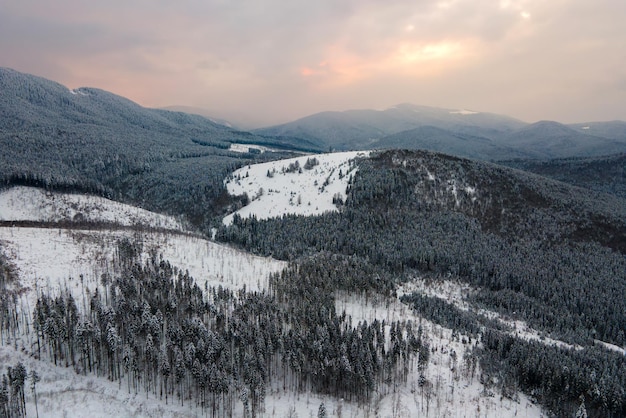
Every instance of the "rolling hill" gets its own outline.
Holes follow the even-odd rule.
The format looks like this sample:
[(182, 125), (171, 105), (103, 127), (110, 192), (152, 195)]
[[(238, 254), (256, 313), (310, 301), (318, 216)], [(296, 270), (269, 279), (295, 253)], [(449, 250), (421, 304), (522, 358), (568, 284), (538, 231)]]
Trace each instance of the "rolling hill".
[(525, 125), (525, 123), (506, 116), (462, 110), (445, 109), (407, 104), (403, 104), (384, 110), (352, 110), (341, 112), (324, 112), (313, 115), (282, 125), (255, 130), (254, 132), (267, 135), (300, 137), (315, 141), (321, 146), (339, 150), (356, 150), (369, 149), (375, 141), (387, 136), (423, 126), (432, 126), (454, 132), (471, 132), (472, 135), (489, 137), (514, 130)]
[(578, 186), (587, 188), (595, 191), (613, 194), (622, 198), (626, 198), (626, 154), (620, 154), (598, 157), (540, 160), (518, 160), (502, 161), (498, 163), (534, 173)]
[(431, 126), (423, 126), (414, 129), (387, 136), (373, 143), (371, 148), (378, 149), (397, 149), (426, 150), (444, 153), (469, 158), (487, 160), (497, 160), (505, 158), (530, 158), (532, 154), (501, 144), (496, 141), (488, 138), (460, 132), (455, 132)]
[[(478, 356), (483, 372), (481, 381), (492, 381), (504, 394), (520, 390), (533, 397), (553, 416), (572, 416), (581, 406), (581, 392), (585, 397), (586, 410), (595, 417), (625, 412), (626, 401), (620, 388), (625, 384), (608, 376), (626, 376), (626, 362), (621, 347), (625, 344), (626, 252), (626, 202), (622, 198), (577, 187), (527, 172), (494, 164), (423, 151), (387, 150), (357, 161), (358, 169), (341, 210), (311, 217), (291, 215), (266, 219), (236, 218), (230, 226), (221, 226), (215, 237), (262, 255), (269, 255), (286, 260), (301, 260), (329, 258), (330, 272), (349, 261), (369, 272), (352, 279), (323, 270), (310, 274), (311, 286), (319, 286), (323, 278), (336, 277), (335, 285), (326, 284), (337, 292), (347, 290), (393, 292), (404, 286), (400, 299), (425, 318), (481, 341), (472, 355)], [(459, 296), (423, 293), (424, 282), (459, 290)], [(597, 393), (609, 393), (620, 412), (610, 412), (602, 397), (591, 395), (588, 389), (611, 382)], [(536, 330), (537, 339), (524, 338), (519, 328)], [(517, 324), (513, 329), (496, 318), (507, 318)]]
[[(191, 223), (206, 229), (210, 220), (219, 210), (215, 200), (226, 195), (222, 182), (224, 177), (235, 168), (254, 161), (265, 161), (288, 155), (292, 152), (315, 149), (312, 145), (300, 140), (293, 141), (260, 136), (235, 130), (200, 116), (163, 110), (145, 108), (122, 97), (94, 88), (69, 89), (52, 81), (1, 67), (0, 72), (0, 142), (3, 151), (0, 155), (0, 185), (19, 184), (57, 190), (68, 190), (101, 195), (163, 213), (184, 215)], [(243, 143), (269, 152), (240, 152)]]
[(305, 138), (323, 148), (341, 150), (357, 150), (398, 148), (430, 150), (468, 158), (491, 160), (523, 158), (544, 159), (609, 155), (626, 151), (626, 122), (599, 122), (588, 124), (574, 124), (570, 126), (550, 121), (542, 121), (530, 124), (505, 116), (488, 113), (402, 104), (385, 110), (352, 110), (341, 112), (322, 112), (282, 125), (255, 130), (259, 134)]

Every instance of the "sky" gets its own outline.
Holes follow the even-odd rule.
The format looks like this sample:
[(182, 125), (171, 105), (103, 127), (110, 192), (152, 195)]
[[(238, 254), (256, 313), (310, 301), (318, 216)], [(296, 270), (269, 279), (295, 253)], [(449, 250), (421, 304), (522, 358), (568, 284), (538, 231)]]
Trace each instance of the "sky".
[(529, 122), (548, 119), (566, 123), (626, 118), (626, 0), (177, 0), (0, 0), (0, 65), (57, 81), (71, 88), (96, 87), (124, 96), (148, 108), (180, 105), (206, 109), (211, 115), (260, 127), (288, 121), (324, 110), (383, 109), (402, 103), (501, 113)]

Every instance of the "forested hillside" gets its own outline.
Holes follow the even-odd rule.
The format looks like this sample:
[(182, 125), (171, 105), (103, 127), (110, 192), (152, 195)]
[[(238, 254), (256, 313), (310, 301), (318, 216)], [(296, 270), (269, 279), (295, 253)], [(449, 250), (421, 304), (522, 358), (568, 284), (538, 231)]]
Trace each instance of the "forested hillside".
[[(74, 191), (96, 194), (164, 213), (185, 215), (192, 223), (205, 229), (209, 221), (228, 200), (222, 183), (225, 176), (235, 168), (252, 162), (273, 159), (286, 155), (285, 150), (314, 150), (310, 143), (265, 137), (237, 131), (199, 116), (169, 111), (144, 108), (126, 99), (95, 88), (69, 89), (57, 83), (0, 67), (0, 142), (2, 149), (0, 156), (0, 187), (15, 184), (35, 186), (53, 190)], [(240, 153), (228, 151), (232, 143), (265, 145), (280, 151), (267, 153)]]
[(582, 158), (558, 159), (544, 161), (540, 160), (521, 160), (499, 161), (500, 164), (528, 171), (578, 186), (601, 192), (613, 194), (622, 198), (626, 198), (626, 153), (600, 157)]
[[(592, 416), (620, 416), (626, 413), (625, 375), (626, 362), (623, 354), (600, 352), (593, 346), (596, 340), (623, 346), (626, 342), (626, 258), (626, 205), (623, 199), (578, 188), (527, 173), (494, 165), (425, 152), (387, 151), (359, 162), (359, 170), (352, 183), (342, 212), (313, 217), (286, 216), (274, 220), (236, 219), (232, 227), (221, 227), (216, 237), (261, 254), (270, 254), (283, 259), (295, 259), (321, 251), (360, 257), (362, 264), (391, 273), (378, 275), (377, 288), (394, 289), (397, 284), (417, 276), (437, 281), (458, 279), (476, 290), (465, 296), (470, 305), (523, 321), (546, 334), (583, 348), (579, 351), (519, 341), (481, 321), (444, 302), (441, 308), (420, 309), (429, 302), (416, 295), (405, 295), (404, 300), (435, 321), (442, 321), (463, 331), (481, 335), (486, 344), (477, 352), (484, 366), (500, 384), (522, 389), (536, 398), (557, 415), (566, 416), (574, 412), (583, 396)], [(551, 367), (541, 367), (542, 362), (518, 363), (524, 358), (550, 358)], [(572, 375), (585, 377), (565, 387)], [(508, 355), (513, 348), (518, 355)]]

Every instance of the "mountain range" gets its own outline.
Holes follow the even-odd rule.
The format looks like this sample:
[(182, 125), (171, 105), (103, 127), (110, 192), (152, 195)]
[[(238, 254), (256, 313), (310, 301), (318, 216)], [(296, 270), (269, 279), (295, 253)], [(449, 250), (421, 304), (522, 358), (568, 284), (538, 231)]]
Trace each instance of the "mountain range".
[(459, 156), (489, 160), (520, 158), (545, 159), (605, 155), (626, 151), (626, 122), (603, 122), (566, 125), (551, 121), (542, 121), (531, 124), (506, 116), (488, 113), (402, 104), (385, 110), (352, 110), (341, 112), (323, 112), (284, 124), (255, 130), (258, 134), (305, 138), (323, 148), (341, 150), (385, 149), (392, 148), (423, 149), (442, 152)]

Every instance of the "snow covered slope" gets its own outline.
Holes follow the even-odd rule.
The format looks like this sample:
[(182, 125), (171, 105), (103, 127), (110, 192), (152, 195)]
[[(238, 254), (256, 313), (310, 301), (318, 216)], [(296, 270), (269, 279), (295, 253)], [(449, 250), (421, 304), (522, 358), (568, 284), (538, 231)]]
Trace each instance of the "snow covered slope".
[(184, 227), (181, 222), (172, 217), (156, 213), (100, 197), (80, 194), (69, 194), (50, 192), (38, 188), (18, 186), (0, 192), (0, 221), (26, 221), (49, 222), (72, 221), (112, 223), (123, 226), (131, 226), (140, 225), (155, 228), (183, 231)]
[(199, 238), (185, 235), (150, 232), (115, 231), (76, 230), (41, 228), (0, 227), (0, 250), (17, 270), (22, 286), (28, 290), (28, 302), (32, 310), (36, 297), (35, 289), (49, 289), (54, 294), (59, 294), (61, 289), (68, 288), (77, 300), (81, 300), (85, 287), (94, 290), (103, 273), (115, 274), (114, 267), (118, 241), (127, 238), (131, 240), (138, 239), (142, 242), (142, 255), (144, 259), (154, 252), (183, 271), (187, 270), (201, 287), (219, 285), (236, 290), (245, 287), (250, 291), (266, 289), (269, 273), (280, 271), (286, 266), (286, 262), (255, 256), (245, 252)]
[[(253, 255), (179, 232), (151, 232), (127, 230), (92, 230), (53, 228), (0, 227), (0, 250), (15, 268), (24, 291), (18, 302), (19, 309), (25, 312), (35, 307), (36, 289), (48, 289), (52, 295), (68, 288), (81, 308), (85, 302), (85, 290), (100, 287), (103, 273), (115, 274), (118, 241), (126, 239), (141, 243), (142, 258), (158, 254), (183, 271), (188, 270), (201, 288), (219, 285), (233, 289), (266, 290), (268, 274), (282, 270), (287, 263)], [(479, 371), (472, 374), (465, 366), (463, 354), (472, 348), (452, 336), (452, 331), (415, 316), (411, 310), (397, 300), (362, 299), (354, 294), (337, 295), (337, 310), (351, 315), (354, 325), (363, 320), (411, 320), (422, 325), (433, 350), (424, 375), (427, 384), (421, 384), (417, 366), (413, 365), (406, 384), (396, 388), (386, 387), (366, 405), (307, 392), (299, 393), (283, 389), (281, 382), (272, 382), (268, 388), (263, 416), (271, 417), (314, 416), (323, 402), (330, 416), (431, 417), (540, 417), (541, 409), (521, 394), (518, 399), (504, 399), (486, 390), (478, 380)], [(17, 345), (0, 347), (0, 364), (13, 365), (19, 360), (30, 370), (35, 368), (43, 379), (38, 386), (40, 416), (90, 416), (95, 417), (118, 416), (198, 416), (199, 410), (190, 404), (165, 403), (93, 375), (79, 376), (69, 369), (38, 361), (28, 356), (23, 347), (33, 347), (33, 333), (21, 337)], [(354, 174), (354, 166), (348, 162), (356, 153), (317, 155), (319, 165), (304, 170), (308, 157), (282, 161), (260, 168), (253, 166), (243, 169), (238, 176), (259, 187), (283, 189), (287, 198), (299, 189), (303, 201), (307, 197), (315, 198), (318, 210), (336, 210), (331, 201), (335, 193), (344, 193), (348, 177)], [(172, 219), (102, 199), (71, 195), (48, 195), (35, 189), (20, 188), (0, 194), (2, 220), (70, 220), (79, 208), (89, 213), (88, 203), (99, 207), (85, 216), (94, 220), (110, 219), (122, 225), (135, 225), (128, 217), (141, 215), (141, 222), (147, 225), (177, 225), (173, 223), (154, 224), (155, 220)], [(26, 401), (29, 416), (35, 416), (33, 394), (27, 390)], [(297, 160), (303, 173), (286, 171)], [(289, 210), (293, 205), (280, 206), (277, 197), (273, 209)], [(319, 188), (305, 190), (306, 184), (313, 184), (317, 179)], [(269, 200), (258, 208), (272, 207)], [(267, 177), (266, 173), (275, 169), (274, 177)], [(284, 165), (285, 173), (278, 174)]]
[[(335, 302), (337, 312), (345, 312), (352, 320), (352, 325), (364, 321), (371, 322), (375, 320), (388, 322), (397, 321), (412, 321), (422, 327), (430, 346), (430, 358), (423, 372), (425, 380), (421, 379), (417, 366), (410, 369), (405, 386), (396, 388), (396, 393), (389, 393), (377, 399), (377, 410), (381, 417), (492, 417), (496, 418), (515, 417), (543, 417), (541, 409), (522, 393), (518, 393), (515, 399), (506, 398), (485, 387), (480, 381), (480, 365), (473, 361), (472, 349), (478, 342), (451, 330), (419, 317), (406, 305), (396, 299), (380, 297), (375, 298), (343, 292), (337, 292)], [(391, 330), (388, 325), (386, 331)]]
[[(26, 292), (19, 303), (23, 310), (32, 310), (35, 302), (35, 289), (49, 289), (53, 295), (64, 289), (71, 290), (81, 310), (86, 288), (92, 292), (98, 286), (103, 272), (114, 274), (113, 260), (116, 255), (116, 241), (126, 238), (141, 240), (143, 258), (154, 250), (180, 269), (187, 269), (201, 287), (221, 285), (233, 289), (261, 290), (266, 288), (269, 273), (281, 270), (287, 263), (255, 256), (201, 239), (180, 234), (130, 231), (104, 231), (6, 227), (0, 227), (0, 247), (16, 268)], [(263, 416), (275, 417), (315, 415), (320, 404), (324, 403), (331, 416), (358, 417), (366, 416), (399, 417), (423, 416), (428, 417), (540, 417), (542, 410), (520, 394), (518, 400), (504, 399), (486, 390), (478, 381), (480, 368), (472, 375), (463, 362), (464, 354), (473, 348), (471, 344), (464, 344), (452, 336), (452, 331), (415, 316), (409, 308), (395, 299), (362, 298), (351, 294), (338, 294), (335, 299), (338, 312), (346, 311), (355, 326), (359, 321), (386, 320), (410, 320), (422, 325), (432, 349), (431, 358), (424, 373), (428, 384), (419, 386), (420, 376), (415, 364), (405, 385), (376, 394), (372, 402), (365, 405), (344, 401), (321, 395), (285, 391), (280, 382), (269, 386)], [(95, 417), (116, 416), (195, 416), (200, 412), (188, 406), (182, 407), (139, 395), (129, 394), (127, 388), (94, 376), (78, 376), (69, 369), (39, 362), (9, 347), (0, 348), (0, 358), (6, 364), (14, 364), (21, 359), (28, 368), (36, 367), (43, 379), (40, 384), (39, 407), (45, 407), (51, 417), (74, 415), (79, 410)], [(27, 407), (30, 413), (34, 408), (34, 397), (27, 393)], [(33, 342), (25, 341), (25, 347), (32, 347)]]
[[(247, 194), (250, 200), (248, 205), (235, 212), (243, 218), (254, 216), (259, 219), (279, 217), (284, 214), (315, 215), (339, 209), (333, 201), (339, 199), (344, 202), (346, 195), (346, 188), (351, 177), (356, 172), (355, 158), (369, 156), (369, 152), (343, 152), (306, 156), (252, 165), (237, 170), (226, 182), (227, 191), (232, 195)], [(224, 225), (232, 224), (233, 213), (223, 219)]]

